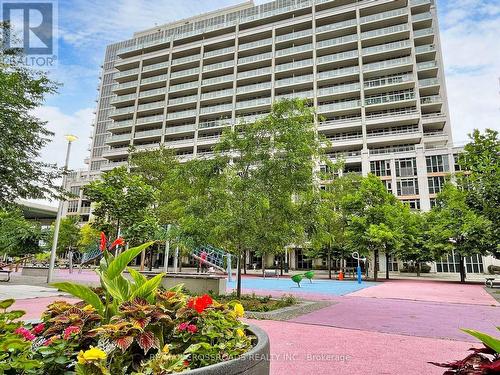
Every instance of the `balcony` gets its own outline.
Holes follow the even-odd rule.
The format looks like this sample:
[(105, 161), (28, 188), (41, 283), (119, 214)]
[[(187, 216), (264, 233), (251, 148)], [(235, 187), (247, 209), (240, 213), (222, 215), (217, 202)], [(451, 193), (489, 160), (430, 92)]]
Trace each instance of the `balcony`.
[(431, 53), (436, 52), (436, 49), (434, 45), (432, 44), (428, 44), (430, 45), (424, 45), (415, 47), (415, 52), (416, 54)]
[(214, 99), (231, 96), (233, 95), (234, 91), (233, 89), (226, 89), (224, 90), (220, 90), (204, 93), (201, 96), (201, 100), (207, 100)]
[(141, 81), (141, 85), (144, 85), (159, 82), (166, 81), (168, 78), (167, 74), (163, 74), (161, 75), (155, 76), (147, 78), (142, 79)]
[(425, 96), (420, 98), (420, 101), (422, 105), (431, 104), (441, 104), (442, 102), (443, 101), (441, 96), (437, 95), (432, 95), (430, 96)]
[(379, 154), (398, 153), (410, 152), (415, 150), (415, 146), (413, 145), (399, 145), (401, 146), (397, 146), (378, 148), (371, 149), (370, 148), (369, 153), (375, 155)]
[(405, 57), (392, 59), (366, 64), (363, 65), (363, 71), (366, 72), (374, 71), (379, 70), (386, 69), (399, 66), (412, 65), (413, 63), (412, 57), (408, 56)]
[(432, 18), (432, 16), (430, 12), (422, 12), (424, 13), (420, 13), (412, 15), (411, 20), (412, 18), (412, 22), (415, 22), (427, 20), (431, 20)]
[(425, 79), (422, 79), (418, 81), (419, 83), (419, 87), (424, 87), (435, 86), (440, 84), (439, 80), (436, 78), (429, 78)]
[(135, 100), (137, 96), (134, 92), (133, 94), (122, 95), (120, 96), (116, 96), (111, 99), (111, 104), (121, 103), (129, 101), (135, 101)]
[(351, 116), (347, 117), (342, 117), (333, 119), (321, 122), (318, 125), (318, 130), (328, 130), (332, 129), (343, 128), (356, 127), (361, 126), (361, 116)]
[(266, 38), (268, 39), (264, 39), (255, 41), (248, 43), (240, 44), (238, 48), (240, 52), (241, 51), (259, 47), (262, 46), (267, 46), (272, 44), (272, 38)]
[(272, 98), (269, 97), (265, 98), (261, 98), (250, 100), (241, 101), (236, 103), (236, 108), (238, 109), (254, 107), (265, 106), (269, 106), (271, 103), (271, 99)]
[(398, 33), (405, 32), (409, 31), (409, 26), (406, 24), (399, 24), (401, 25), (396, 25), (379, 29), (363, 32), (361, 34), (361, 39), (363, 40), (371, 38), (383, 36)]
[(101, 167), (101, 170), (112, 170), (112, 169), (124, 166), (128, 166), (128, 162), (126, 161), (121, 161), (117, 162), (109, 162)]
[(151, 130), (150, 130), (135, 132), (134, 137), (134, 139), (148, 138), (152, 138), (161, 137), (161, 136), (163, 133), (163, 129), (153, 129)]
[(320, 80), (345, 76), (354, 75), (358, 75), (359, 73), (359, 67), (357, 66), (351, 66), (353, 67), (349, 67), (337, 69), (326, 71), (321, 72), (317, 74), (317, 79)]
[(173, 72), (171, 72), (171, 79), (179, 78), (184, 77), (195, 75), (198, 75), (200, 71), (200, 69), (201, 68), (197, 67), (195, 68), (184, 70)]
[(178, 65), (188, 63), (195, 61), (199, 61), (201, 58), (201, 54), (195, 54), (197, 55), (193, 55), (179, 58), (172, 60), (172, 65)]
[(344, 84), (337, 85), (330, 87), (320, 88), (317, 95), (320, 96), (326, 96), (333, 95), (360, 90), (360, 84), (361, 83), (357, 82), (356, 83)]
[(347, 133), (335, 134), (326, 136), (326, 139), (330, 141), (344, 141), (361, 140), (363, 136), (362, 137), (362, 132), (353, 132), (351, 133)]
[(334, 159), (354, 159), (352, 158), (360, 159), (361, 155), (361, 150), (356, 150), (354, 151), (347, 151), (331, 152), (327, 154), (329, 158)]
[(107, 126), (107, 130), (124, 130), (133, 126), (134, 121), (132, 120), (127, 120), (125, 121), (114, 121), (109, 125)]
[(234, 53), (235, 49), (234, 45), (230, 47), (228, 47), (211, 51), (204, 52), (204, 57), (207, 58), (211, 57), (220, 56), (231, 53)]
[(281, 87), (291, 85), (300, 84), (298, 83), (312, 82), (313, 80), (313, 74), (307, 74), (305, 75), (297, 76), (289, 78), (280, 79), (275, 81), (275, 86), (277, 87)]
[(131, 139), (132, 134), (131, 133), (127, 133), (125, 134), (117, 134), (119, 135), (114, 134), (108, 137), (106, 141), (106, 143), (124, 142), (132, 140)]
[(111, 148), (108, 150), (104, 150), (102, 154), (102, 157), (106, 158), (107, 157), (120, 156), (124, 156), (128, 154), (128, 152), (129, 146), (125, 147)]
[(334, 62), (351, 59), (358, 58), (358, 51), (356, 50), (351, 50), (353, 51), (349, 51), (333, 54), (318, 57), (317, 60), (317, 64), (324, 64)]
[(199, 81), (193, 81), (191, 82), (183, 83), (181, 84), (173, 85), (169, 87), (169, 92), (175, 92), (192, 89), (200, 87), (199, 86)]
[(325, 48), (342, 44), (348, 43), (357, 42), (358, 38), (358, 34), (351, 34), (353, 35), (349, 35), (320, 41), (315, 44), (318, 49)]
[(414, 38), (418, 38), (433, 35), (434, 33), (434, 32), (433, 28), (427, 28), (423, 29), (415, 30), (413, 34), (414, 36)]
[(272, 52), (266, 52), (268, 53), (263, 53), (261, 54), (244, 57), (238, 59), (238, 64), (245, 64), (250, 63), (271, 59), (273, 56)]
[(270, 74), (272, 73), (272, 69), (271, 67), (267, 67), (265, 68), (260, 68), (258, 69), (241, 72), (238, 73), (237, 76), (238, 79), (241, 79), (253, 77)]
[(412, 89), (399, 92), (389, 93), (383, 95), (371, 96), (365, 98), (365, 105), (367, 106), (378, 105), (382, 104), (391, 103), (415, 99), (415, 94)]
[(408, 13), (406, 9), (407, 8), (398, 8), (400, 9), (396, 9), (384, 12), (366, 16), (362, 17), (360, 17), (360, 24), (363, 24), (376, 21), (387, 19), (395, 17), (407, 15)]
[(218, 120), (210, 121), (200, 122), (198, 126), (198, 129), (206, 129), (223, 127), (230, 126), (230, 123), (231, 121), (227, 119), (221, 119), (223, 120)]
[(113, 85), (112, 88), (113, 91), (119, 91), (132, 88), (136, 88), (138, 84), (138, 82), (136, 79), (135, 81), (127, 82)]
[(348, 27), (352, 27), (357, 25), (357, 20), (355, 19), (352, 19), (344, 21), (335, 23), (316, 27), (316, 32), (317, 34), (325, 32), (337, 30)]
[(373, 124), (378, 122), (397, 121), (414, 120), (420, 118), (420, 112), (414, 107), (409, 107), (405, 108), (402, 108), (379, 111), (368, 113), (366, 113), (366, 119), (367, 123)]
[(154, 109), (161, 109), (165, 107), (165, 101), (160, 101), (156, 102), (144, 104), (139, 105), (137, 111), (142, 111)]
[(272, 86), (271, 87), (271, 82), (262, 82), (264, 83), (260, 83), (243, 86), (238, 87), (236, 91), (238, 95), (239, 94), (242, 94), (252, 92), (267, 90), (270, 90)]
[(337, 111), (356, 108), (361, 106), (361, 100), (347, 100), (345, 101), (341, 101), (327, 104), (323, 104), (318, 106), (318, 113), (334, 112)]
[(184, 96), (184, 97), (169, 99), (168, 104), (170, 106), (183, 104), (197, 102), (198, 98), (198, 97), (197, 93), (196, 95)]
[(130, 107), (119, 108), (115, 108), (111, 110), (110, 109), (109, 117), (113, 118), (125, 115), (133, 114), (135, 110), (135, 106), (128, 106)]
[(412, 47), (412, 43), (408, 40), (402, 40), (404, 41), (399, 41), (385, 44), (368, 47), (363, 48), (362, 50), (362, 54), (363, 56), (370, 55), (387, 52), (401, 49), (406, 48), (410, 48)]
[(178, 126), (168, 127), (165, 129), (165, 134), (175, 134), (189, 132), (194, 132), (196, 129), (196, 125), (194, 124), (190, 124), (186, 125), (182, 125)]
[(312, 35), (312, 31), (313, 30), (309, 29), (307, 30), (299, 31), (286, 34), (282, 35), (276, 36), (276, 42), (282, 42), (301, 38), (310, 36)]
[(312, 51), (312, 44), (311, 43), (287, 48), (278, 50), (275, 51), (276, 57), (280, 57), (299, 53), (301, 52)]
[(170, 148), (178, 148), (192, 146), (194, 145), (194, 138), (183, 138), (185, 139), (171, 140), (165, 140), (165, 145)]
[(143, 66), (143, 72), (149, 72), (161, 69), (167, 69), (169, 65), (169, 64), (168, 60), (167, 62), (162, 62)]
[(134, 145), (134, 148), (137, 150), (149, 150), (153, 149), (158, 148), (160, 147), (160, 143), (147, 143), (149, 144)]
[(139, 69), (137, 68), (133, 69), (127, 70), (126, 71), (122, 71), (114, 73), (113, 78), (116, 80), (120, 79), (124, 77), (128, 77), (133, 75), (137, 75), (139, 73)]
[(413, 82), (414, 78), (413, 74), (401, 74), (403, 75), (398, 75), (379, 78), (364, 81), (364, 85), (365, 89), (371, 89), (388, 86), (400, 84), (408, 82)]
[(139, 98), (143, 98), (155, 96), (165, 95), (167, 90), (165, 89), (167, 88), (157, 88), (159, 89), (148, 90), (139, 92)]
[(137, 118), (136, 123), (137, 125), (153, 123), (159, 122), (163, 122), (164, 116), (162, 115), (157, 115), (153, 116), (149, 116)]
[(411, 126), (404, 126), (393, 128), (386, 128), (370, 130), (367, 131), (367, 138), (382, 137), (395, 135), (415, 133), (419, 133), (419, 129), (418, 125), (413, 125)]
[(196, 109), (192, 109), (190, 110), (186, 110), (182, 111), (174, 112), (167, 113), (167, 120), (170, 120), (182, 118), (194, 117), (197, 115), (197, 111)]
[(410, 4), (412, 7), (422, 5), (431, 4), (431, 0), (411, 0), (410, 3)]
[(437, 69), (438, 67), (438, 65), (437, 61), (427, 61), (423, 62), (417, 63), (417, 70), (420, 71), (432, 69)]
[(303, 99), (310, 99), (314, 97), (314, 91), (312, 90), (308, 90), (304, 91), (299, 91), (291, 93), (277, 95), (275, 96), (276, 100), (289, 99), (294, 99), (298, 98)]
[(215, 134), (213, 135), (208, 135), (198, 136), (197, 140), (197, 144), (200, 145), (210, 144), (215, 143), (219, 141), (221, 137), (221, 134)]
[(232, 74), (228, 75), (226, 75), (212, 78), (204, 79), (202, 81), (202, 86), (205, 86), (217, 84), (228, 82), (233, 82), (234, 78), (234, 75)]
[(232, 111), (233, 107), (232, 103), (229, 103), (225, 104), (221, 104), (213, 106), (204, 107), (200, 108), (200, 114), (208, 114), (221, 112), (225, 112)]
[(234, 67), (234, 62), (233, 60), (229, 60), (227, 61), (226, 61), (214, 64), (206, 65), (203, 68), (203, 72), (213, 71), (226, 68)]
[(303, 59), (305, 60), (301, 60), (283, 64), (276, 65), (275, 68), (275, 72), (279, 72), (289, 70), (298, 69), (300, 68), (312, 66), (313, 62), (313, 59)]

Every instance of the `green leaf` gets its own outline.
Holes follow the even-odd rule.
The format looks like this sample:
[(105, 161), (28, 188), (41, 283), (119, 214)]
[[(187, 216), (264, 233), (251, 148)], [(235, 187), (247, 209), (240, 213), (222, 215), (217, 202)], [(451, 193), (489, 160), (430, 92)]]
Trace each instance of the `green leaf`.
[(128, 267), (127, 268), (130, 274), (134, 280), (135, 284), (135, 288), (134, 290), (140, 287), (145, 283), (147, 282), (147, 278), (139, 272), (132, 268)]
[(0, 301), (0, 308), (2, 309), (6, 309), (10, 307), (15, 301), (14, 299), (8, 299)]
[(137, 297), (141, 297), (147, 299), (151, 303), (155, 296), (156, 291), (160, 285), (163, 278), (165, 274), (161, 273), (152, 278), (145, 282), (142, 286), (135, 290), (133, 294), (132, 293), (132, 298)]
[(88, 287), (86, 286), (68, 282), (60, 282), (51, 284), (51, 285), (62, 291), (66, 292), (74, 296), (83, 300), (94, 307), (100, 315), (104, 315), (104, 306), (99, 297), (99, 296)]
[(480, 340), (483, 344), (493, 350), (497, 353), (500, 353), (500, 340), (481, 332), (475, 330), (467, 329), (460, 329), (464, 332), (468, 333), (468, 334), (473, 336)]
[(130, 290), (128, 286), (128, 281), (122, 277), (118, 277), (111, 279), (105, 275), (101, 275), (101, 281), (106, 290), (113, 298), (113, 300), (119, 303), (123, 302), (129, 299)]
[(146, 243), (145, 243), (136, 247), (128, 249), (119, 255), (110, 262), (107, 268), (106, 273), (109, 278), (112, 279), (116, 277), (123, 272), (129, 263), (144, 250), (150, 246), (155, 242), (151, 241)]

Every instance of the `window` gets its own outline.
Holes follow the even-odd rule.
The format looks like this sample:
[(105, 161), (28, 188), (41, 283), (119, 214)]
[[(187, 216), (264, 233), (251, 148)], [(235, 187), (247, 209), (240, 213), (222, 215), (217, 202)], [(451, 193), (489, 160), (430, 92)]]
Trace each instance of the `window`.
[[(453, 251), (440, 259), (436, 264), (436, 268), (437, 272), (454, 273), (460, 272), (460, 256)], [(475, 255), (465, 258), (465, 264), (466, 272), (471, 273), (483, 273), (484, 271), (482, 256), (476, 253)]]
[(78, 211), (78, 200), (73, 200), (68, 202), (68, 207), (67, 212), (70, 213), (74, 213)]
[(399, 271), (399, 264), (398, 259), (389, 254), (385, 255), (389, 258), (388, 261), (388, 266), (389, 264), (388, 270), (391, 271), (395, 272)]
[(449, 166), (448, 155), (435, 155), (426, 157), (427, 171), (429, 173), (444, 172), (448, 172), (449, 170)]
[(384, 180), (381, 182), (383, 182), (386, 188), (389, 193), (392, 193), (392, 181), (388, 180)]
[(78, 196), (80, 192), (80, 186), (71, 186), (70, 189), (70, 193), (74, 195), (77, 195)]
[(411, 195), (415, 195), (419, 194), (418, 182), (417, 178), (405, 178), (407, 179), (402, 179), (398, 181), (397, 182), (397, 195), (400, 196)]
[(429, 191), (430, 194), (436, 194), (440, 192), (445, 183), (445, 177), (443, 176), (436, 176), (432, 177), (428, 177), (428, 181)]
[(410, 209), (415, 210), (420, 210), (421, 206), (420, 205), (420, 200), (418, 199), (411, 199), (409, 200), (401, 200), (403, 203), (409, 205)]
[(430, 198), (430, 207), (432, 208), (436, 206), (437, 202), (436, 198)]
[(388, 160), (380, 160), (376, 161), (371, 161), (370, 163), (370, 167), (371, 173), (375, 174), (377, 176), (391, 176), (390, 161)]
[(401, 177), (416, 176), (417, 174), (416, 158), (406, 158), (402, 159), (397, 159), (395, 160), (396, 168), (396, 175), (397, 177)]
[(296, 268), (299, 269), (311, 269), (312, 267), (312, 260), (307, 258), (304, 253), (302, 249), (295, 249), (296, 259)]
[(459, 163), (459, 154), (455, 154), (453, 155), (454, 163), (454, 167), (455, 171), (462, 171), (462, 168), (460, 164)]

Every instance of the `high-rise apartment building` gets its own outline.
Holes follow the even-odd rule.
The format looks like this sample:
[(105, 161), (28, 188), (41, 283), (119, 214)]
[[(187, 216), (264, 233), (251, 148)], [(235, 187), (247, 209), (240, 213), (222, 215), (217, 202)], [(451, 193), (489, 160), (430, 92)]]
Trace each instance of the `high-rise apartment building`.
[[(130, 145), (140, 149), (152, 149), (162, 144), (175, 150), (181, 159), (210, 155), (224, 128), (243, 120), (247, 122), (269, 113), (272, 103), (283, 98), (309, 98), (318, 113), (317, 129), (332, 143), (326, 150), (331, 159), (345, 159), (344, 172), (373, 173), (381, 177), (389, 191), (415, 209), (429, 210), (447, 175), (456, 169), (448, 109), (435, 0), (278, 0), (258, 6), (250, 2), (135, 33), (134, 38), (107, 46), (102, 72), (87, 180), (102, 172), (126, 164)], [(86, 216), (90, 203), (83, 199), (68, 202), (68, 210)], [(296, 253), (295, 268), (304, 261)], [(73, 188), (85, 182), (74, 180)]]

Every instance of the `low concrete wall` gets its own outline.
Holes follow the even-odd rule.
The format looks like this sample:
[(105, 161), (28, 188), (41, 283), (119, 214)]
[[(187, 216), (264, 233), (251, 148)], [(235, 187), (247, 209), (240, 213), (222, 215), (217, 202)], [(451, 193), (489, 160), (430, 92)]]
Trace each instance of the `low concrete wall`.
[(48, 275), (48, 268), (40, 267), (23, 267), (22, 270), (21, 274), (24, 276), (32, 276), (47, 277)]
[[(183, 284), (186, 289), (195, 294), (204, 294), (210, 292), (219, 295), (226, 294), (226, 280), (225, 276), (205, 274), (196, 274), (170, 273), (165, 275), (162, 281), (162, 285), (166, 288), (170, 288), (180, 284)], [(153, 277), (159, 273), (154, 272), (142, 272), (145, 276)]]

